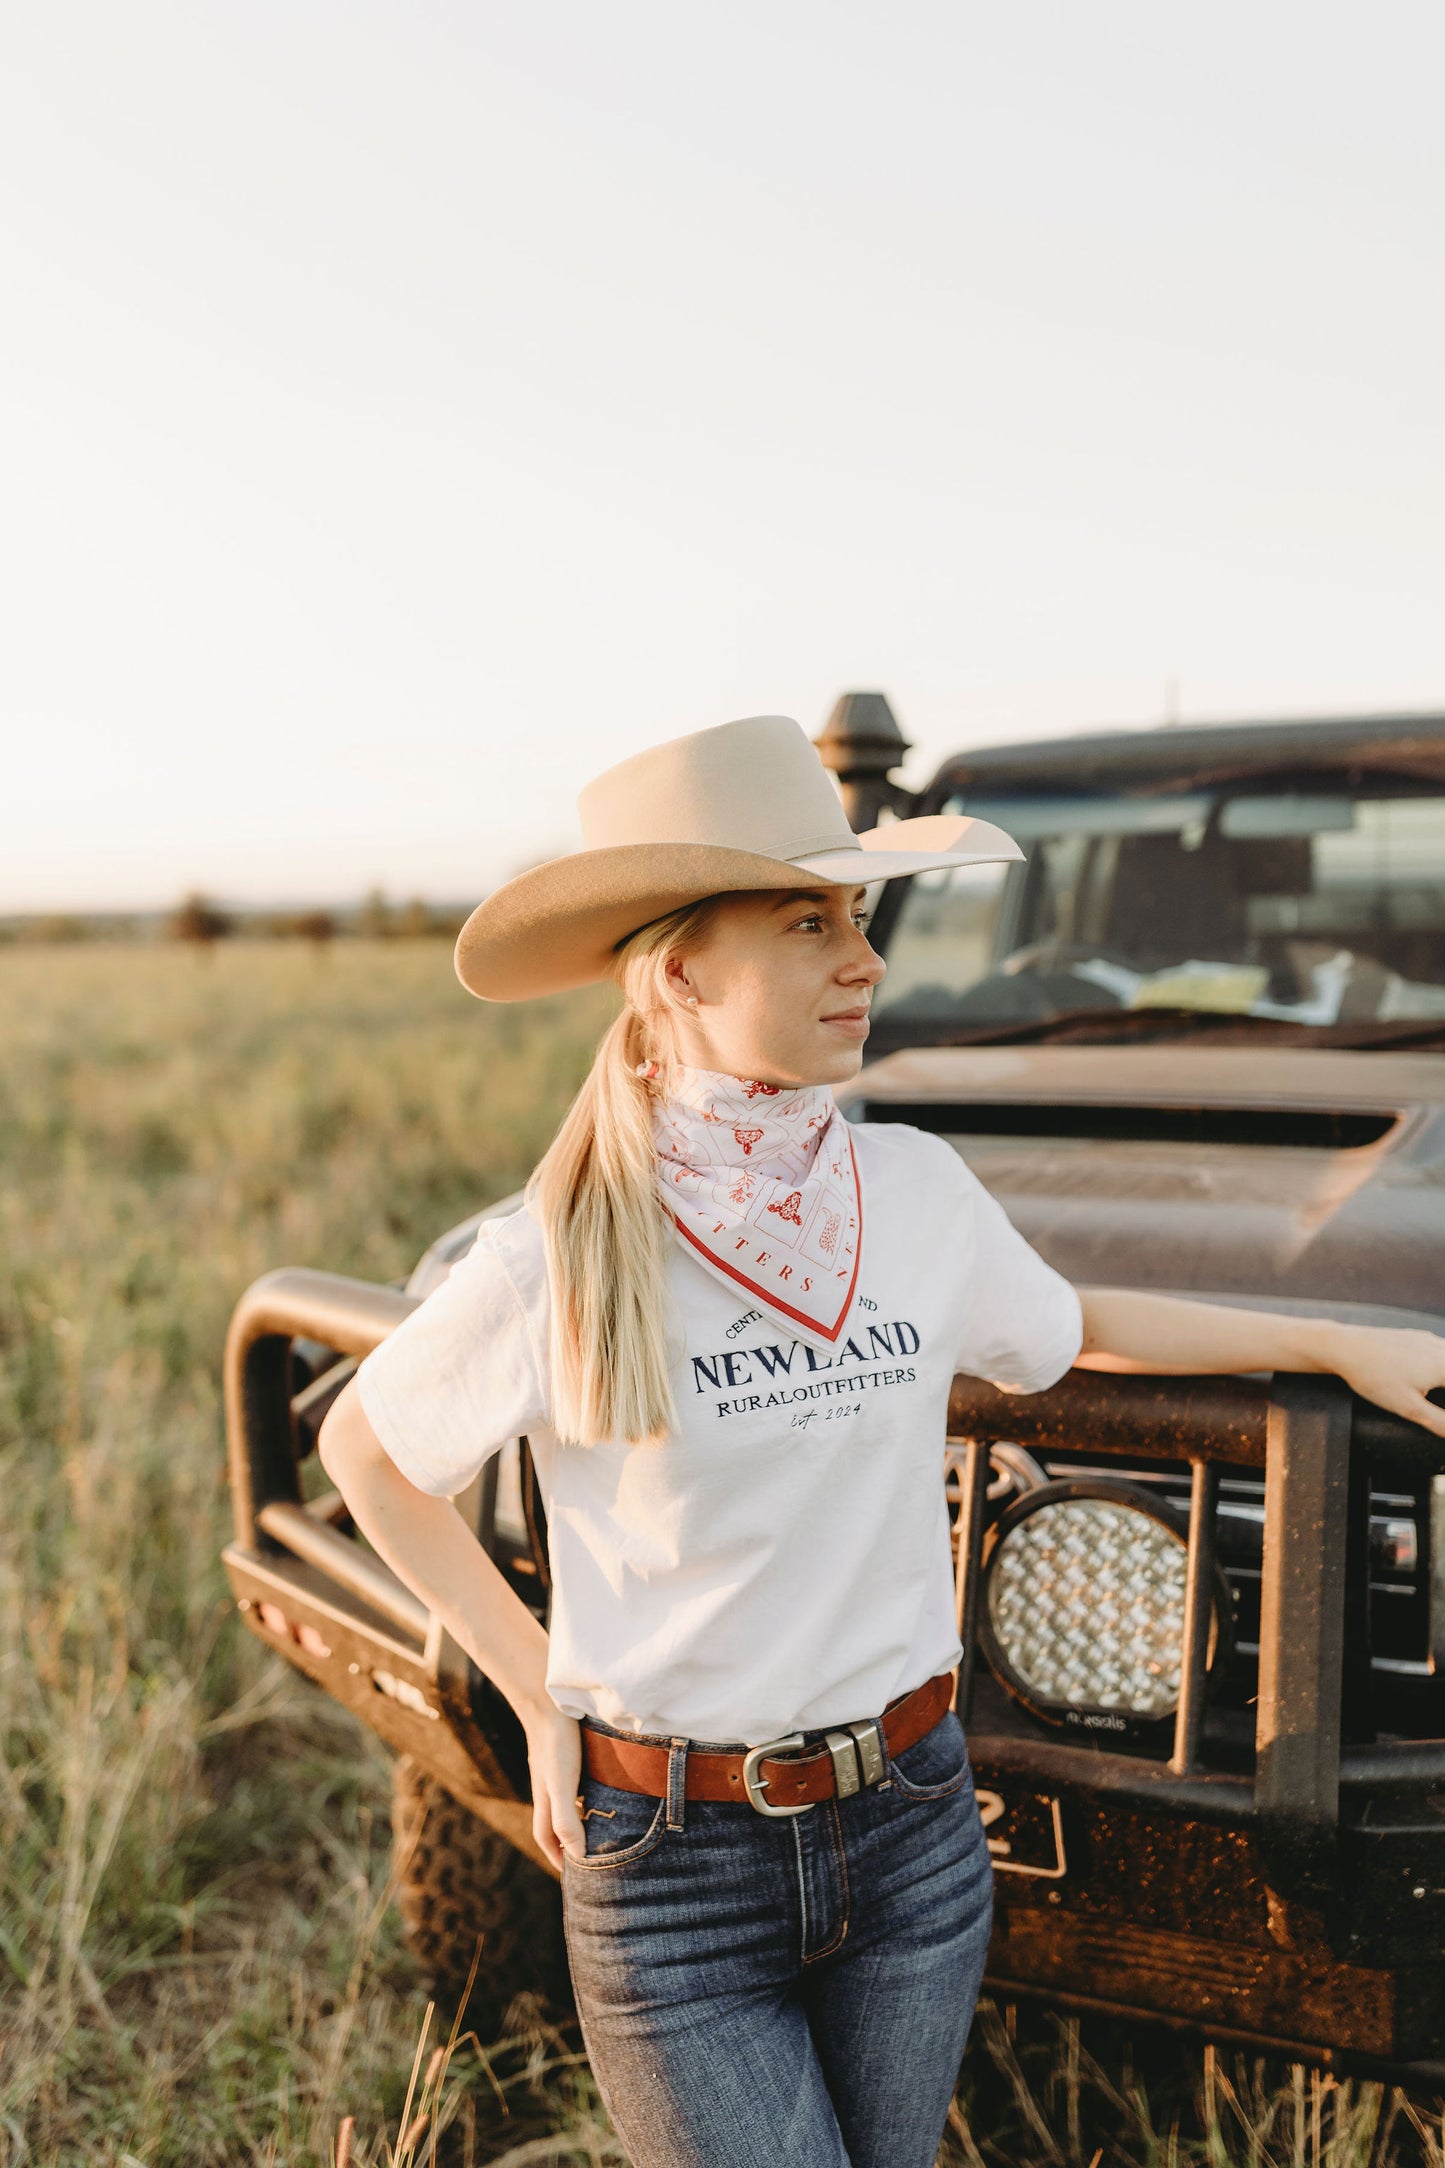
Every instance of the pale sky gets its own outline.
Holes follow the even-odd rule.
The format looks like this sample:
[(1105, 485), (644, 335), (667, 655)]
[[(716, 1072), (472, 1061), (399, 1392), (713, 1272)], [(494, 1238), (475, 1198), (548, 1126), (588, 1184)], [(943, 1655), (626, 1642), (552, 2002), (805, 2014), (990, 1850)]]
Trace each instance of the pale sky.
[(1173, 680), (1186, 719), (1445, 705), (1445, 11), (1436, 0), (917, 0), (737, 0), (707, 8), (687, 0), (11, 0), (0, 14), (0, 909), (163, 905), (194, 884), (237, 900), (353, 896), (368, 885), (466, 899), (531, 858), (571, 846), (578, 784), (648, 742), (752, 712), (790, 712), (816, 732), (840, 690), (883, 688), (912, 740), (911, 781), (960, 745), (1161, 719)]

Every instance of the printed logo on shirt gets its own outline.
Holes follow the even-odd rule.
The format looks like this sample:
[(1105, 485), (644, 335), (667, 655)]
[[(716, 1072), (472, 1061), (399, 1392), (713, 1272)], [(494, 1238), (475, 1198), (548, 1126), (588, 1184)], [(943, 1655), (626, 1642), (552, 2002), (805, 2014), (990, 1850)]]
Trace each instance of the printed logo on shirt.
[(728, 1394), (715, 1404), (718, 1417), (789, 1407), (809, 1401), (856, 1401), (861, 1393), (914, 1382), (917, 1370), (900, 1359), (918, 1354), (921, 1342), (916, 1326), (905, 1320), (862, 1326), (829, 1358), (804, 1342), (764, 1343), (691, 1358), (695, 1395), (710, 1391)]

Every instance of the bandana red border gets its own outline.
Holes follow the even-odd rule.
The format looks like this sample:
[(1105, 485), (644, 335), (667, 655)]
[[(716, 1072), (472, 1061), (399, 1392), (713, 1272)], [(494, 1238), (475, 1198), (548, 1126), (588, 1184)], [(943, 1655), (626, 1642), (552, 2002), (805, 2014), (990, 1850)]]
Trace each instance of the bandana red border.
[(727, 1261), (715, 1255), (672, 1214), (677, 1231), (709, 1264), (747, 1290), (764, 1307), (782, 1314), (833, 1344), (837, 1342), (852, 1306), (860, 1268), (863, 1239), (863, 1210), (862, 1187), (857, 1168), (855, 1147), (850, 1133), (848, 1139), (858, 1211), (858, 1234), (852, 1278), (835, 1325), (831, 1329), (761, 1287)]

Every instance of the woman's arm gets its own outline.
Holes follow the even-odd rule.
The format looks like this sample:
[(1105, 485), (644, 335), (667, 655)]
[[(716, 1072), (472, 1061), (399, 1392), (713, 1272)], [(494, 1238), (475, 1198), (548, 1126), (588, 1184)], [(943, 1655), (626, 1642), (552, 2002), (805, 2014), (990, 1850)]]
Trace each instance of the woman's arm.
[(577, 1804), (582, 1760), (578, 1722), (556, 1710), (545, 1688), (548, 1642), (545, 1630), (512, 1589), (448, 1498), (427, 1495), (410, 1482), (390, 1459), (365, 1414), (353, 1381), (346, 1386), (325, 1418), (317, 1445), (322, 1464), (340, 1491), (357, 1524), (378, 1553), (441, 1620), (446, 1629), (510, 1702), (526, 1732), (534, 1805), (533, 1832), (540, 1849), (560, 1869), (563, 1850), (581, 1856), (586, 1846)]
[(1102, 1371), (1193, 1374), (1273, 1371), (1336, 1373), (1363, 1397), (1445, 1438), (1445, 1410), (1424, 1396), (1445, 1386), (1445, 1339), (1429, 1331), (1358, 1326), (1321, 1318), (1302, 1318), (1122, 1290), (1079, 1289), (1085, 1335), (1077, 1367)]

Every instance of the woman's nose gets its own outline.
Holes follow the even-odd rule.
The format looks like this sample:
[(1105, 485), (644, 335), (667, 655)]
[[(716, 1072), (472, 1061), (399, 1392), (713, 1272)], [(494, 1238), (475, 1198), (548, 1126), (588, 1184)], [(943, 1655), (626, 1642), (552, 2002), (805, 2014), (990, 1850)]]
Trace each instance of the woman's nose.
[(859, 931), (857, 952), (849, 957), (839, 975), (849, 984), (876, 985), (883, 977), (887, 968), (884, 959), (872, 948), (865, 935)]

